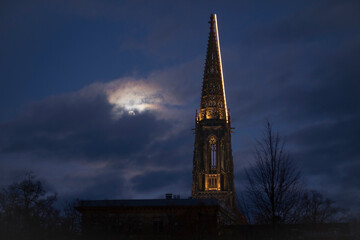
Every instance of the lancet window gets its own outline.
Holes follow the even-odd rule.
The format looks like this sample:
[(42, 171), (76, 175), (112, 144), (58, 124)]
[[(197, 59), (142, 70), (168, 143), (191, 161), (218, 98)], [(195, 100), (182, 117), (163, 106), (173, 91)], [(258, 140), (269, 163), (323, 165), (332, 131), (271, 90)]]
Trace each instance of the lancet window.
[(216, 176), (210, 176), (208, 180), (209, 180), (209, 187), (208, 185), (209, 190), (213, 190), (217, 189), (217, 180)]
[(216, 139), (213, 135), (212, 137), (210, 137), (209, 141), (210, 149), (210, 153), (211, 165), (210, 165), (212, 170), (216, 170), (217, 162), (217, 148)]

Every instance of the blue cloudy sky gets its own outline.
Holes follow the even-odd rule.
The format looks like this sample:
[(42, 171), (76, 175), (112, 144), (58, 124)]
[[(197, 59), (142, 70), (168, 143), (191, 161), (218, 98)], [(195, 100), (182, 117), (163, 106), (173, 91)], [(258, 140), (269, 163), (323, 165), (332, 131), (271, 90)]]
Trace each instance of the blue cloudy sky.
[(32, 171), (45, 182), (48, 190), (58, 192), (60, 199), (158, 198), (169, 192), (186, 197), (190, 195), (191, 185), (192, 157), (194, 138), (193, 132), (195, 111), (199, 106), (210, 13), (217, 13), (219, 27), (227, 101), (235, 131), (232, 137), (236, 184), (239, 189), (244, 179), (244, 170), (252, 160), (255, 140), (260, 134), (266, 119), (270, 119), (286, 140), (291, 157), (301, 166), (305, 181), (309, 189), (316, 189), (339, 204), (360, 212), (358, 205), (360, 199), (360, 1), (126, 1), (69, 1), (0, 1), (0, 185), (4, 186), (19, 178), (27, 171)]

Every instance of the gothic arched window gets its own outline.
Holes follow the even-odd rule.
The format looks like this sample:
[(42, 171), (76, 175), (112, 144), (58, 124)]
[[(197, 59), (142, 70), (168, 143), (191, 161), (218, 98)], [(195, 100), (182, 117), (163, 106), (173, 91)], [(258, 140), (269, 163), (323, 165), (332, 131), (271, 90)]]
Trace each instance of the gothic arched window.
[(211, 167), (211, 169), (216, 169), (217, 163), (217, 152), (216, 139), (213, 135), (209, 140), (210, 150)]

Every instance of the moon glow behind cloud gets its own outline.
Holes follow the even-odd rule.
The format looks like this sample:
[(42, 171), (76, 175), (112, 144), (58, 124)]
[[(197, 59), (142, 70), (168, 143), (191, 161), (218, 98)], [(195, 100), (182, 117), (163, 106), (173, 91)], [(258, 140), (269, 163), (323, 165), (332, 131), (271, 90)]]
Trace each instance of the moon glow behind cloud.
[(108, 85), (107, 94), (109, 103), (113, 104), (113, 113), (115, 118), (121, 117), (125, 109), (125, 112), (131, 115), (135, 114), (136, 112), (141, 113), (147, 110), (159, 110), (163, 102), (164, 98), (159, 88), (154, 85), (141, 80), (133, 82), (127, 82), (125, 83), (116, 81), (112, 82)]

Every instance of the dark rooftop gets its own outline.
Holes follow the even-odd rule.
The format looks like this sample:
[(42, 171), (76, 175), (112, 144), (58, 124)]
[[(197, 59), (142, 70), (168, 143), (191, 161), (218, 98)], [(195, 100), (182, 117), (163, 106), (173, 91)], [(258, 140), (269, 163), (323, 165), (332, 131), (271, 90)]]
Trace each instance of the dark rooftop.
[(78, 206), (79, 207), (135, 207), (151, 207), (158, 206), (156, 207), (169, 206), (218, 206), (219, 204), (218, 199), (139, 199), (137, 200), (83, 200), (79, 201)]

